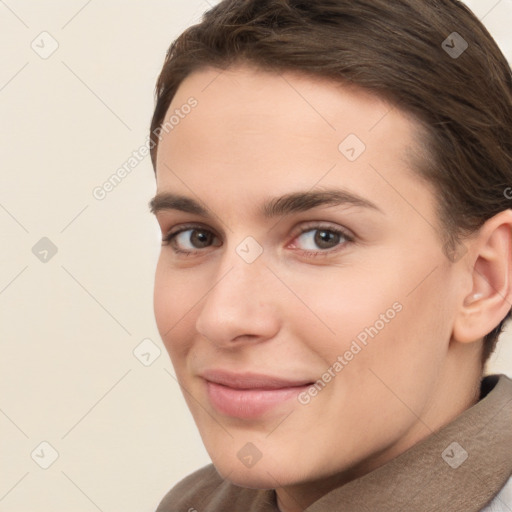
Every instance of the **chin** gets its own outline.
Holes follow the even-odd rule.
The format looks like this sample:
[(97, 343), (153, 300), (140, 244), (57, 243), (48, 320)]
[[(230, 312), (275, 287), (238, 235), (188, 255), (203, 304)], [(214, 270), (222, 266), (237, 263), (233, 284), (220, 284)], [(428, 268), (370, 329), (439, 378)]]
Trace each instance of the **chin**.
[(218, 460), (212, 459), (214, 466), (221, 477), (235, 485), (242, 487), (254, 489), (273, 489), (290, 484), (289, 480), (290, 476), (288, 471), (285, 477), (278, 468), (276, 468), (275, 463), (268, 462), (264, 463), (262, 459), (252, 467), (248, 468), (243, 465), (238, 459), (234, 461)]

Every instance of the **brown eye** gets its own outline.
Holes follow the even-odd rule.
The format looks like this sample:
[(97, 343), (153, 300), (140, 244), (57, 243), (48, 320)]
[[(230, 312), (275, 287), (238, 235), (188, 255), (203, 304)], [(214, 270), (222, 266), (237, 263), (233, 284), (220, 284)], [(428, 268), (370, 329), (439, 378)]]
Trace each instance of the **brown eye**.
[(193, 252), (198, 249), (203, 249), (211, 245), (216, 238), (216, 236), (210, 231), (203, 228), (195, 227), (191, 228), (184, 228), (178, 231), (169, 233), (163, 240), (166, 245), (170, 243), (177, 252)]
[(192, 229), (194, 230), (189, 230), (184, 233), (191, 232), (191, 234), (186, 237), (193, 247), (201, 249), (201, 248), (208, 247), (212, 242), (215, 237), (211, 232), (204, 230)]
[(316, 233), (314, 239), (315, 244), (320, 248), (324, 249), (328, 249), (333, 247), (339, 244), (341, 237), (341, 235), (328, 230), (316, 230)]
[(316, 228), (304, 230), (296, 239), (298, 241), (303, 240), (296, 245), (301, 249), (311, 252), (332, 249), (341, 244), (350, 241), (350, 238), (342, 232), (332, 228), (320, 228)]

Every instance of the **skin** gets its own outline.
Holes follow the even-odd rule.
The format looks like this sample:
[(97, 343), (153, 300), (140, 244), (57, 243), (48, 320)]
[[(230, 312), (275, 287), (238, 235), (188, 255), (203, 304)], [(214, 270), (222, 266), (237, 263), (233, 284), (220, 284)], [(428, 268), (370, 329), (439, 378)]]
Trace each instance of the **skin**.
[[(300, 511), (332, 489), (377, 468), (455, 418), (479, 399), (481, 338), (504, 317), (510, 306), (510, 210), (492, 219), (464, 247), (463, 256), (453, 263), (445, 257), (440, 242), (433, 189), (416, 177), (409, 156), (421, 132), (412, 118), (368, 92), (295, 73), (271, 74), (239, 64), (223, 72), (205, 68), (184, 79), (169, 109), (169, 114), (194, 95), (199, 105), (171, 131), (162, 134), (157, 161), (157, 193), (171, 192), (197, 200), (209, 210), (209, 217), (166, 208), (155, 211), (162, 235), (192, 222), (200, 225), (162, 246), (155, 277), (154, 306), (158, 328), (208, 453), (221, 476), (243, 487), (276, 489), (278, 506), (282, 512)], [(213, 367), (238, 372), (250, 371), (315, 382), (329, 369), (336, 375), (306, 406), (293, 399), (257, 419), (243, 420), (221, 414), (210, 404), (200, 372)], [(316, 191), (342, 187), (374, 203), (380, 210), (354, 205), (326, 205), (269, 219), (259, 214), (262, 203), (271, 198), (297, 191)], [(353, 340), (397, 303), (403, 308), (337, 373), (331, 370), (334, 362), (349, 349)], [(352, 163), (337, 148), (348, 134), (357, 134), (367, 149)], [(250, 235), (264, 250), (250, 265), (239, 256), (236, 247)], [(242, 465), (236, 453), (250, 441), (263, 455), (251, 469)], [(345, 230), (354, 237), (353, 243), (343, 237), (319, 238), (324, 229)], [(194, 236), (205, 231), (212, 234), (202, 246)], [(176, 247), (197, 253), (189, 255), (174, 252)]]

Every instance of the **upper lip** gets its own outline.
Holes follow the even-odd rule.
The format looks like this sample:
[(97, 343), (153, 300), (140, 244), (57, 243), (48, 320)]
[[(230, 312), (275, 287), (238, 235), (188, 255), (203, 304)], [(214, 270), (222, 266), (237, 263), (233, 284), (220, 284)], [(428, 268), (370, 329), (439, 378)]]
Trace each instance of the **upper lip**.
[(207, 370), (201, 373), (201, 377), (210, 382), (222, 385), (236, 389), (278, 389), (302, 386), (312, 384), (312, 381), (304, 379), (287, 379), (275, 376), (250, 372), (239, 373), (235, 373), (222, 370), (213, 370)]

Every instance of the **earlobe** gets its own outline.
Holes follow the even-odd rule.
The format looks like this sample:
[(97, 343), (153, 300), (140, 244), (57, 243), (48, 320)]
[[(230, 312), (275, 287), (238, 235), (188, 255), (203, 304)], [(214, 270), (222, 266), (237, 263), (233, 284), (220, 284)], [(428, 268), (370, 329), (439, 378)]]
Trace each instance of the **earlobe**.
[(481, 339), (494, 329), (507, 315), (512, 306), (512, 210), (506, 210), (489, 219), (482, 227), (477, 237), (473, 239), (470, 254), (474, 262), (469, 269), (472, 289), (463, 299), (454, 323), (453, 338), (457, 341), (463, 343), (470, 343)]

